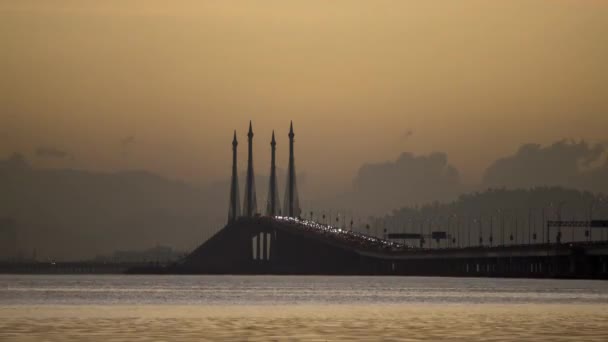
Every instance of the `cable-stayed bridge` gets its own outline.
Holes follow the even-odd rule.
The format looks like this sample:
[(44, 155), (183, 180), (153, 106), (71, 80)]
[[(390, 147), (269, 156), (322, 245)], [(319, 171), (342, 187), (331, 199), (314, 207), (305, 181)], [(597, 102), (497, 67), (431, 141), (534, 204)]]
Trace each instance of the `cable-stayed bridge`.
[[(541, 277), (608, 278), (608, 241), (584, 241), (563, 243), (560, 227), (594, 227), (598, 229), (608, 229), (608, 221), (547, 221), (546, 230), (547, 238), (555, 233), (554, 241), (522, 244), (515, 243), (511, 234), (511, 244), (492, 245), (492, 235), (489, 244), (476, 246), (456, 247), (455, 238), (448, 232), (440, 230), (427, 233), (385, 234), (379, 237), (349, 229), (302, 218), (295, 177), (294, 136), (293, 123), (289, 127), (289, 163), (283, 208), (279, 203), (275, 163), (276, 157), (275, 152), (276, 140), (273, 132), (271, 143), (271, 165), (268, 195), (264, 214), (258, 212), (253, 167), (253, 129), (250, 121), (248, 135), (248, 160), (243, 208), (241, 212), (238, 184), (236, 131), (233, 140), (233, 161), (228, 224), (182, 260), (168, 268), (149, 271), (175, 273), (249, 274), (330, 274), (353, 275), (417, 275), (462, 276)], [(428, 241), (436, 241), (436, 248), (425, 247)], [(441, 240), (447, 243), (439, 249)], [(404, 242), (418, 241), (419, 245)]]

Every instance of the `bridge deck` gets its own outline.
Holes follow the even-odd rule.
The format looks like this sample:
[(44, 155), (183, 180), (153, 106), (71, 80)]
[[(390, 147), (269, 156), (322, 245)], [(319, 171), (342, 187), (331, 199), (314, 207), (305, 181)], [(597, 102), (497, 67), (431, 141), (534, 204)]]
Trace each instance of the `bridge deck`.
[(608, 242), (566, 244), (545, 244), (433, 249), (412, 247), (393, 241), (381, 239), (357, 232), (306, 220), (284, 217), (259, 217), (241, 218), (226, 226), (179, 263), (168, 269), (169, 273), (268, 274), (288, 274), (401, 275), (482, 276), (519, 277), (561, 277), (608, 278)]
[(412, 247), (392, 241), (371, 236), (337, 227), (322, 224), (312, 221), (286, 217), (277, 217), (276, 220), (287, 224), (279, 227), (309, 234), (341, 247), (354, 250), (361, 255), (394, 260), (399, 259), (461, 258), (527, 257), (567, 256), (571, 254), (571, 249), (577, 248), (586, 250), (589, 254), (598, 255), (608, 255), (608, 241), (584, 242), (557, 244), (540, 243), (536, 244), (523, 244), (491, 247), (487, 246), (440, 248), (426, 248)]

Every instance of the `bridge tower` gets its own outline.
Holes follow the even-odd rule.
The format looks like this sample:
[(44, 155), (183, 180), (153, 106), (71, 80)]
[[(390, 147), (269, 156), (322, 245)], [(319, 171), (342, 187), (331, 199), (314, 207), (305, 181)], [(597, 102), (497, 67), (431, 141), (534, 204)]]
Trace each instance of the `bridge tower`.
[(290, 126), (290, 131), (288, 136), (290, 141), (289, 146), (289, 162), (287, 176), (287, 180), (286, 193), (285, 198), (283, 215), (291, 217), (299, 217), (301, 213), (301, 210), (299, 206), (299, 202), (297, 188), (295, 167), (294, 156), (294, 139), (293, 124), (291, 121)]
[(252, 124), (250, 120), (248, 136), (248, 163), (246, 179), (246, 185), (244, 203), (243, 209), (244, 211), (244, 216), (251, 217), (255, 216), (257, 212), (257, 204), (255, 186), (255, 181), (253, 167), (253, 151), (252, 153), (253, 137)]
[(232, 169), (232, 173), (230, 195), (230, 200), (228, 218), (228, 223), (235, 221), (240, 215), (239, 192), (238, 178), (237, 163), (237, 150), (238, 142), (236, 136), (236, 131), (235, 129), (232, 145), (233, 154)]
[(276, 170), (275, 155), (276, 145), (274, 129), (272, 133), (271, 146), (271, 166), (269, 184), (269, 191), (267, 201), (266, 215), (270, 216), (276, 216), (280, 214), (280, 207), (277, 182)]

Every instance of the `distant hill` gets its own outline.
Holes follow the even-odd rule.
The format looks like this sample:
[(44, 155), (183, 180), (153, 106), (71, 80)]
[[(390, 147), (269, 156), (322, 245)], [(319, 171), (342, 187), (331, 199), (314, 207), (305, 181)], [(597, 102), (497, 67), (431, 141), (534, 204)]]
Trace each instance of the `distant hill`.
[[(301, 204), (307, 217), (312, 210), (318, 219), (325, 213), (334, 218), (338, 214), (349, 217), (361, 226), (371, 214), (378, 218), (371, 220), (373, 231), (396, 231), (417, 225), (446, 226), (450, 216), (482, 221), (482, 230), (485, 236), (493, 219), (507, 220), (506, 224), (522, 224), (530, 216), (533, 225), (541, 225), (541, 210), (545, 207), (546, 214), (556, 216), (556, 204), (565, 201), (562, 212), (564, 218), (585, 219), (593, 202), (596, 214), (608, 209), (606, 200), (599, 193), (608, 193), (608, 151), (601, 145), (560, 141), (548, 146), (524, 145), (514, 155), (502, 158), (488, 168), (482, 184), (470, 186), (461, 183), (459, 171), (450, 163), (446, 154), (437, 152), (426, 155), (403, 153), (394, 161), (363, 164), (353, 180), (352, 189), (323, 199), (316, 198), (309, 190), (304, 173), (297, 176)], [(79, 259), (111, 254), (117, 250), (144, 250), (160, 244), (181, 251), (190, 251), (224, 225), (227, 218), (229, 184), (228, 179), (203, 186), (168, 179), (146, 171), (130, 171), (107, 173), (68, 169), (42, 169), (33, 167), (21, 156), (16, 154), (5, 160), (0, 160), (0, 217), (14, 220), (17, 233), (18, 250), (27, 258), (36, 251), (38, 258)], [(268, 188), (267, 175), (256, 173), (258, 211), (264, 212)], [(279, 195), (283, 199), (286, 170), (279, 170)], [(244, 175), (240, 175), (240, 193), (244, 194)], [(402, 208), (385, 217), (377, 217), (390, 212), (394, 208)], [(470, 192), (482, 188), (495, 188), (484, 192)], [(421, 203), (432, 203), (421, 207), (415, 207)]]
[(205, 188), (167, 179), (149, 172), (137, 171), (106, 173), (71, 170), (37, 169), (30, 166), (22, 156), (16, 154), (6, 160), (0, 161), (0, 217), (10, 217), (16, 222), (18, 239), (18, 250), (29, 257), (35, 249), (38, 258), (75, 259), (90, 258), (100, 254), (109, 254), (116, 250), (130, 250), (150, 248), (160, 243), (181, 250), (189, 250), (197, 246), (207, 234), (220, 228), (225, 219), (225, 207), (228, 199), (221, 183)]
[[(467, 245), (469, 240), (468, 230), (471, 230), (470, 241), (477, 246), (480, 235), (488, 242), (489, 235), (493, 235), (495, 243), (501, 243), (504, 225), (505, 239), (509, 240), (512, 231), (516, 242), (527, 242), (536, 231), (538, 241), (546, 241), (546, 220), (589, 220), (590, 218), (608, 220), (608, 197), (602, 194), (559, 187), (536, 187), (531, 189), (493, 189), (461, 195), (456, 200), (448, 202), (435, 202), (420, 206), (402, 207), (385, 216), (372, 219), (371, 232), (381, 234), (385, 228), (388, 233), (402, 232), (427, 234), (433, 231), (449, 231), (458, 236), (462, 244)], [(584, 233), (585, 229), (564, 228), (564, 241), (576, 240), (581, 241), (585, 239)], [(608, 230), (597, 228), (593, 239), (608, 238)]]

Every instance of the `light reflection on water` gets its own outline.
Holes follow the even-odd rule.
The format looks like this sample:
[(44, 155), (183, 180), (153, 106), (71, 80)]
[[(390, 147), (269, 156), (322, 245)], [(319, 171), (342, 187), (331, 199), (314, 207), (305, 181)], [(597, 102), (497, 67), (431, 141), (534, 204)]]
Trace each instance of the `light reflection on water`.
[(141, 340), (260, 340), (412, 340), (508, 341), (517, 340), (540, 341), (608, 341), (608, 282), (550, 280), (392, 277), (286, 277), (264, 276), (28, 276), (0, 275), (0, 341)]

